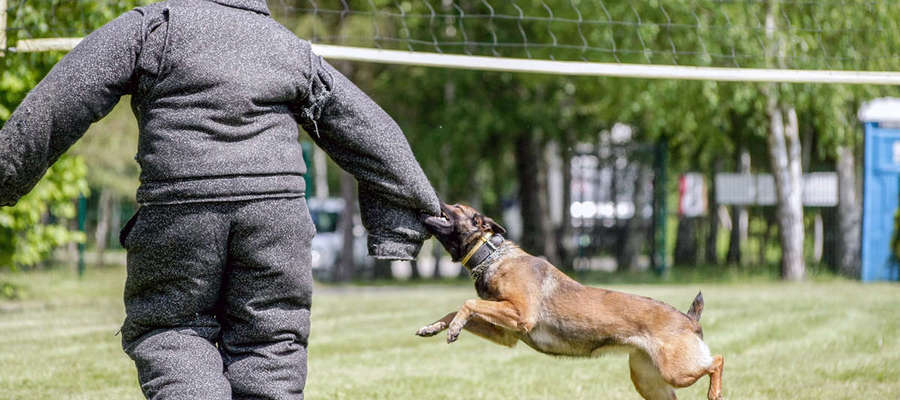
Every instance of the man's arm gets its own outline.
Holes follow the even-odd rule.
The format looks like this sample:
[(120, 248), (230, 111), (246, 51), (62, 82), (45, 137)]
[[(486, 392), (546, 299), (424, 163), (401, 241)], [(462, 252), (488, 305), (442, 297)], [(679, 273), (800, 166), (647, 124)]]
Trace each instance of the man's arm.
[(29, 192), (53, 163), (84, 133), (91, 124), (106, 115), (124, 94), (129, 92), (133, 70), (140, 47), (142, 16), (138, 11), (131, 11), (102, 27), (87, 37), (57, 64), (43, 80), (31, 91), (0, 130), (0, 206), (14, 205), (20, 197)]
[(436, 193), (416, 160), (402, 131), (391, 117), (350, 81), (318, 56), (309, 56), (311, 72), (308, 89), (302, 105), (298, 111), (300, 121), (310, 135), (341, 167), (355, 176), (359, 184), (359, 198), (362, 220), (369, 234), (368, 245), (370, 256), (386, 259), (414, 259), (428, 234), (420, 219), (422, 214), (440, 215), (440, 207)]

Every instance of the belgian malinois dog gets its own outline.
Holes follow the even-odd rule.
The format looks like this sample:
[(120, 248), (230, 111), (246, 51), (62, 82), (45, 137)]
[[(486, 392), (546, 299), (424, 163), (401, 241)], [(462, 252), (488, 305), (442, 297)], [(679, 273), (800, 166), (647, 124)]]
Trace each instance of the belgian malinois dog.
[(418, 336), (431, 336), (448, 329), (447, 343), (455, 342), (463, 329), (499, 344), (512, 347), (520, 340), (539, 352), (559, 356), (592, 357), (613, 351), (621, 351), (629, 354), (631, 380), (642, 397), (649, 400), (677, 399), (673, 388), (687, 387), (706, 375), (710, 376), (708, 400), (722, 399), (723, 356), (712, 356), (703, 339), (703, 333), (699, 322), (704, 302), (701, 294), (697, 295), (686, 314), (664, 303), (645, 297), (581, 285), (560, 271), (544, 259), (532, 256), (501, 236), (506, 230), (490, 218), (465, 205), (448, 205), (441, 203), (442, 217), (425, 217), (425, 225), (447, 250), (455, 261), (462, 262), (473, 278), (479, 299), (469, 299), (456, 311), (416, 331)]

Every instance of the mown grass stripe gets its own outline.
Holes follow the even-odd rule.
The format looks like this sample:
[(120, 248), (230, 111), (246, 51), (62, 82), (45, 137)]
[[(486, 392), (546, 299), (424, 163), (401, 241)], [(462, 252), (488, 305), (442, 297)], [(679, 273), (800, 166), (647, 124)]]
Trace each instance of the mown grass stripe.
[[(436, 285), (423, 289), (412, 287), (387, 287), (371, 288), (318, 286), (314, 297), (307, 399), (631, 399), (638, 398), (628, 378), (627, 357), (616, 355), (595, 359), (557, 358), (539, 354), (521, 344), (512, 349), (497, 346), (465, 332), (455, 344), (447, 345), (443, 334), (429, 339), (413, 336), (414, 330), (458, 308), (467, 299), (476, 295), (467, 283), (461, 286)], [(888, 284), (866, 285), (841, 281), (795, 284), (769, 282), (660, 285), (607, 285), (603, 287), (662, 299), (684, 312), (697, 291), (702, 288), (707, 304), (701, 320), (709, 347), (726, 357), (725, 384), (727, 399), (900, 399), (900, 286)], [(124, 316), (121, 300), (124, 268), (89, 270), (87, 278), (79, 280), (70, 271), (0, 274), (0, 281), (10, 281), (23, 289), (20, 300), (0, 300), (0, 400), (13, 399), (141, 399), (132, 362), (122, 353), (116, 332)], [(678, 392), (682, 399), (705, 398), (706, 380)]]

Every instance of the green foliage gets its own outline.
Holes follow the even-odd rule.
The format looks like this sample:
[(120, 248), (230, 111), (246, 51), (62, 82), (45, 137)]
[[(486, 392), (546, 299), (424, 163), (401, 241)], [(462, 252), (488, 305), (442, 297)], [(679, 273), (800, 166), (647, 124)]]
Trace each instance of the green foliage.
[(87, 181), (91, 188), (101, 188), (112, 191), (117, 198), (134, 200), (139, 180), (140, 168), (135, 159), (138, 143), (138, 129), (136, 120), (130, 108), (130, 96), (125, 96), (113, 110), (110, 114), (100, 121), (92, 125), (86, 134), (71, 148), (70, 153), (83, 158), (87, 167)]
[[(35, 264), (45, 259), (55, 247), (73, 241), (84, 240), (83, 234), (72, 231), (66, 226), (66, 220), (75, 217), (74, 200), (87, 189), (84, 161), (77, 157), (63, 156), (47, 173), (30, 194), (23, 197), (15, 207), (0, 208), (0, 268)], [(0, 118), (5, 121), (29, 91), (62, 55), (60, 54), (8, 54), (1, 59), (4, 68), (0, 73)]]
[[(597, 133), (619, 121), (636, 126), (637, 140), (647, 142), (668, 138), (673, 170), (734, 168), (739, 148), (748, 149), (758, 170), (768, 170), (766, 97), (763, 84), (698, 81), (575, 77), (452, 70), (419, 67), (354, 64), (353, 78), (399, 121), (442, 197), (479, 203), (487, 213), (497, 213), (501, 199), (512, 196), (517, 183), (513, 152), (517, 138), (530, 134), (545, 142), (596, 141)], [(350, 6), (363, 14), (313, 13), (277, 16), (300, 36), (328, 43), (434, 52), (545, 59), (710, 66), (767, 67), (772, 62), (764, 28), (768, 2), (700, 2), (689, 0), (634, 2), (594, 2), (582, 0), (502, 1), (461, 0), (441, 3), (377, 0)], [(899, 2), (851, 2), (845, 7), (787, 0), (780, 8), (776, 38), (784, 42), (783, 66), (790, 68), (886, 70), (900, 70), (900, 36), (882, 34), (898, 31)], [(803, 136), (814, 136), (812, 154), (815, 160), (832, 160), (836, 146), (858, 144), (861, 132), (855, 113), (861, 103), (871, 98), (898, 93), (896, 88), (865, 86), (796, 84), (778, 86), (783, 102), (797, 106)], [(491, 14), (517, 16), (521, 8), (530, 17), (554, 17), (556, 21), (487, 17)], [(364, 12), (374, 9), (393, 14), (373, 18)], [(520, 46), (489, 46), (493, 42), (524, 44)], [(326, 1), (321, 8), (342, 8)], [(538, 45), (552, 43), (571, 45), (556, 47)], [(591, 48), (579, 47), (583, 37)], [(295, 1), (297, 7), (307, 7), (306, 3)], [(595, 21), (580, 25), (570, 21)], [(428, 18), (435, 11), (440, 17)]]
[[(67, 243), (84, 241), (84, 234), (70, 229), (70, 221), (76, 214), (74, 202), (79, 195), (87, 194), (86, 161), (78, 156), (64, 155), (48, 171), (44, 177), (30, 193), (22, 198), (15, 207), (0, 208), (0, 268), (34, 265), (47, 258), (54, 248)], [(47, 0), (36, 0), (25, 2), (17, 2), (10, 11), (8, 18), (10, 47), (19, 39), (27, 37), (64, 37), (91, 31), (137, 4), (147, 2), (59, 2)], [(7, 52), (0, 61), (0, 120), (6, 121), (31, 88), (38, 83), (64, 54), (60, 52), (25, 54)]]
[[(400, 122), (427, 173), (444, 198), (474, 202), (493, 215), (499, 211), (501, 200), (516, 192), (514, 149), (516, 140), (524, 135), (565, 144), (596, 140), (598, 132), (619, 121), (636, 126), (637, 140), (647, 142), (667, 137), (673, 170), (706, 169), (724, 159), (720, 168), (732, 169), (738, 148), (749, 149), (757, 168), (769, 166), (766, 149), (767, 121), (762, 84), (553, 76), (335, 62)], [(435, 40), (446, 43), (439, 50), (450, 53), (608, 62), (753, 67), (765, 67), (775, 63), (767, 52), (765, 27), (766, 2), (699, 2), (692, 0), (605, 2), (582, 0), (556, 0), (423, 2), (383, 0), (347, 3), (356, 13), (304, 11), (311, 7), (340, 11), (345, 3), (327, 2), (318, 5), (299, 0), (286, 0), (270, 7), (278, 19), (301, 37), (328, 43), (436, 52)], [(784, 43), (783, 65), (790, 68), (900, 70), (900, 34), (900, 1), (859, 1), (839, 5), (804, 1), (782, 1), (776, 38)], [(803, 135), (814, 135), (813, 158), (828, 161), (838, 145), (859, 145), (860, 129), (855, 115), (860, 103), (875, 97), (900, 94), (894, 87), (779, 84), (780, 98), (797, 107)], [(48, 37), (82, 35), (143, 1), (112, 2), (32, 0), (16, 4), (11, 14), (10, 43), (20, 36)], [(132, 161), (134, 128), (121, 123), (130, 117), (121, 104), (114, 113), (117, 122), (95, 127), (75, 150), (88, 162), (90, 185), (113, 189), (121, 195), (132, 196), (136, 167)], [(6, 119), (23, 96), (56, 61), (61, 54), (7, 55), (0, 80), (0, 119)], [(516, 16), (522, 8), (530, 16), (552, 16), (556, 21), (487, 17), (491, 14)], [(523, 44), (525, 36), (531, 46), (489, 46), (491, 42)], [(375, 18), (365, 12), (373, 9), (381, 10)], [(558, 47), (533, 45), (555, 43), (567, 45)], [(594, 21), (580, 25), (571, 21)]]
[(15, 207), (0, 208), (0, 266), (8, 266), (33, 265), (47, 258), (55, 247), (74, 241), (82, 242), (85, 238), (83, 233), (68, 229), (65, 222), (77, 216), (74, 201), (80, 194), (87, 192), (86, 165), (80, 157), (64, 156), (50, 168), (45, 176), (31, 192), (20, 199)]
[[(763, 84), (702, 81), (553, 77), (534, 75), (446, 71), (405, 67), (386, 69), (378, 91), (393, 110), (400, 110), (402, 124), (425, 148), (448, 147), (438, 159), (426, 161), (430, 175), (455, 180), (451, 188), (477, 178), (478, 162), (508, 151), (508, 143), (521, 133), (540, 134), (543, 140), (562, 140), (569, 130), (576, 131), (575, 138), (591, 139), (599, 130), (616, 122), (628, 122), (638, 128), (639, 140), (651, 141), (663, 136), (668, 137), (676, 169), (706, 168), (742, 147), (750, 149), (757, 166), (768, 166), (765, 139), (768, 133)], [(519, 2), (519, 7), (536, 16), (545, 4), (557, 19), (621, 22), (581, 29), (574, 23), (531, 22), (446, 18), (440, 20), (410, 19), (403, 27), (411, 38), (427, 38), (434, 34), (442, 41), (463, 41), (459, 27), (464, 25), (468, 41), (490, 42), (492, 28), (499, 42), (522, 43), (525, 36), (532, 43), (581, 43), (581, 34), (593, 48), (605, 47), (619, 52), (547, 47), (462, 48), (467, 52), (518, 57), (580, 59), (609, 62), (752, 67), (766, 67), (765, 3), (719, 2), (709, 7), (696, 1), (606, 2), (603, 7), (591, 2), (554, 0), (539, 2)], [(783, 63), (788, 68), (884, 70), (900, 70), (900, 36), (878, 34), (898, 31), (899, 2), (874, 2), (839, 8), (833, 4), (818, 6), (808, 2), (784, 2), (778, 20), (778, 36), (785, 44)], [(899, 93), (892, 87), (811, 84), (779, 85), (784, 102), (796, 105), (805, 135), (816, 135), (814, 157), (831, 160), (837, 145), (859, 143), (860, 130), (855, 111), (864, 100)], [(454, 1), (468, 15), (485, 13), (483, 1)], [(490, 2), (497, 14), (518, 15), (514, 2)], [(425, 6), (414, 2), (406, 12), (429, 15)], [(426, 43), (413, 43), (414, 50), (435, 51)], [(443, 96), (449, 85), (457, 95), (452, 101)], [(445, 7), (437, 11), (452, 15), (455, 10)], [(445, 160), (444, 154), (452, 154), (453, 161)], [(462, 171), (460, 177), (452, 176), (454, 170)], [(435, 167), (437, 163), (461, 164)], [(449, 46), (446, 51), (463, 52)]]
[[(63, 1), (51, 0), (30, 0), (26, 1), (9, 1), (8, 24), (9, 29), (8, 34), (9, 46), (13, 48), (17, 39), (33, 38), (76, 37), (85, 35), (127, 11), (137, 6), (149, 4), (153, 0), (120, 0), (116, 1), (106, 0), (99, 1), (91, 0)], [(38, 69), (40, 76), (47, 72), (42, 73)]]
[(0, 299), (16, 299), (20, 296), (19, 292), (19, 288), (17, 286), (7, 282), (0, 282)]

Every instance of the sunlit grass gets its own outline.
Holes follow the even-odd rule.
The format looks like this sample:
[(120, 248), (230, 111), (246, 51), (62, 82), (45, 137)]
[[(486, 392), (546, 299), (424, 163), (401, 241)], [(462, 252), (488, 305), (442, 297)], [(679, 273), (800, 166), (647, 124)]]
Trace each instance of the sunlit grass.
[[(569, 359), (543, 356), (522, 345), (510, 350), (464, 333), (458, 342), (447, 346), (443, 336), (425, 339), (413, 336), (414, 330), (454, 309), (475, 293), (469, 285), (435, 285), (424, 287), (317, 287), (314, 302), (307, 399), (638, 399), (629, 381), (626, 357), (613, 355), (598, 359)], [(698, 289), (702, 289), (707, 304), (702, 318), (706, 339), (713, 351), (726, 356), (725, 383), (726, 399), (900, 399), (900, 286), (831, 280), (804, 284), (785, 284), (772, 282), (615, 285), (608, 287), (658, 298), (685, 310)], [(121, 352), (117, 330), (123, 316), (121, 297), (124, 268), (90, 270), (80, 281), (70, 270), (0, 274), (0, 281), (15, 285), (19, 298), (0, 301), (0, 399), (140, 399), (133, 363)], [(705, 399), (706, 379), (678, 393), (682, 399)]]

